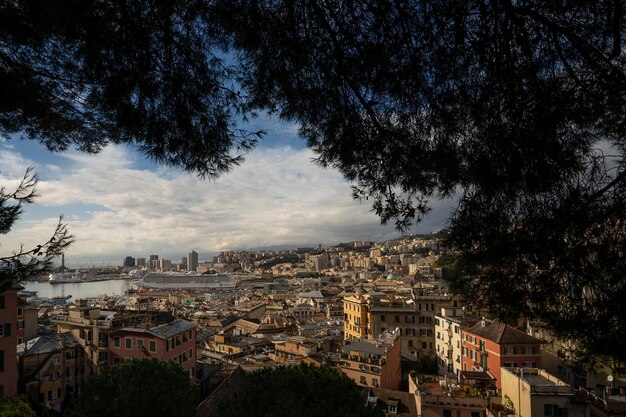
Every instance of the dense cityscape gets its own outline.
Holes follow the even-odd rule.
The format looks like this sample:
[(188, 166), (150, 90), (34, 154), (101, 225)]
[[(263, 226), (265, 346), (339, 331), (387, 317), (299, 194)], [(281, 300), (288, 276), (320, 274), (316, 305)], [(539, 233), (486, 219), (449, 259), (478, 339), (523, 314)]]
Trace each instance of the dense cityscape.
[(0, 417), (626, 417), (626, 1), (456, 0), (267, 1), (209, 0), (74, 0), (64, 1), (0, 0)]
[[(105, 295), (86, 299), (45, 299), (19, 285), (2, 295), (3, 348), (5, 363), (1, 382), (5, 395), (24, 393), (36, 409), (49, 414), (62, 413), (69, 397), (79, 394), (91, 375), (134, 358), (177, 362), (202, 394), (197, 406), (196, 416), (218, 415), (217, 401), (232, 395), (233, 384), (245, 384), (246, 374), (262, 369), (304, 364), (335, 369), (349, 378), (363, 391), (363, 401), (389, 415), (418, 416), (502, 416), (527, 408), (536, 416), (616, 415), (626, 410), (624, 388), (608, 367), (589, 369), (574, 360), (575, 347), (570, 341), (557, 339), (529, 322), (505, 323), (490, 316), (486, 305), (448, 291), (438, 235), (407, 236), (388, 242), (353, 242), (327, 247), (252, 252), (226, 251), (205, 261), (193, 250), (177, 263), (154, 256), (123, 258), (123, 265), (107, 270), (69, 270), (62, 266), (54, 273), (38, 277), (45, 285), (58, 286), (101, 280), (127, 280), (133, 284), (124, 296)], [(583, 388), (587, 386), (602, 386), (602, 393)], [(16, 362), (5, 360), (14, 354)]]

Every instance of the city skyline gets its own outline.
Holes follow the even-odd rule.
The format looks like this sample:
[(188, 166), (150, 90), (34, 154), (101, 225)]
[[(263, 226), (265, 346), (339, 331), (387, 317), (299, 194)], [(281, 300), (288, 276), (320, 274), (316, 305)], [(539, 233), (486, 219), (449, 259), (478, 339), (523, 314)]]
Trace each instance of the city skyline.
[[(124, 256), (146, 256), (154, 252), (175, 259), (193, 247), (202, 256), (225, 250), (251, 250), (269, 247), (292, 247), (322, 244), (329, 245), (355, 240), (384, 241), (400, 236), (392, 224), (380, 225), (378, 217), (371, 211), (368, 200), (360, 203), (352, 199), (350, 186), (337, 170), (320, 168), (311, 161), (316, 156), (297, 138), (297, 128), (268, 118), (258, 122), (250, 128), (267, 130), (267, 136), (240, 166), (216, 180), (202, 180), (193, 175), (153, 164), (133, 149), (121, 146), (109, 146), (96, 156), (77, 152), (50, 153), (34, 142), (13, 138), (0, 143), (0, 184), (11, 190), (28, 166), (34, 166), (39, 176), (38, 197), (34, 205), (26, 206), (22, 216), (10, 233), (0, 236), (0, 251), (5, 254), (18, 249), (20, 241), (26, 247), (32, 247), (48, 238), (61, 213), (76, 241), (65, 254), (68, 264), (118, 264)], [(427, 233), (444, 226), (453, 205), (451, 201), (432, 201), (433, 210), (422, 223), (409, 229), (409, 233)]]

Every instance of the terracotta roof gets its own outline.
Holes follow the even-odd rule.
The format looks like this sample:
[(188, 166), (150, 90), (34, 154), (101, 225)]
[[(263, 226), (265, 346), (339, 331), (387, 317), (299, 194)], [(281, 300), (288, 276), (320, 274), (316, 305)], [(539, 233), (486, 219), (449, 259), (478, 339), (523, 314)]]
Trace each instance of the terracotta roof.
[(480, 322), (467, 330), (467, 332), (486, 339), (490, 340), (499, 344), (530, 344), (545, 343), (540, 339), (536, 338), (520, 330), (497, 321), (492, 321), (492, 322), (483, 326)]

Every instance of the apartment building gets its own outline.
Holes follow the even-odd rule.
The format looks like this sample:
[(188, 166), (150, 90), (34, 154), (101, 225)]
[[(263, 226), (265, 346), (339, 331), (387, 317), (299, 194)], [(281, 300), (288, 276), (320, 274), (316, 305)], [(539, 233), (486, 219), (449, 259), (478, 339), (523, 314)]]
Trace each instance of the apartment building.
[(17, 343), (16, 327), (17, 321), (17, 291), (24, 288), (18, 285), (14, 285), (0, 294), (0, 397), (14, 395), (17, 391), (17, 363), (16, 359)]
[(76, 300), (77, 306), (65, 313), (61, 313), (51, 317), (51, 323), (56, 325), (57, 333), (71, 332), (79, 341), (85, 350), (89, 368), (88, 373), (98, 373), (101, 368), (108, 365), (109, 355), (108, 351), (109, 347), (108, 340), (109, 334), (116, 330), (126, 327), (149, 327), (155, 323), (155, 312), (121, 312), (100, 310), (100, 308), (87, 306), (83, 300)]
[(388, 331), (375, 340), (346, 341), (343, 348), (343, 352), (340, 357), (340, 370), (358, 385), (366, 387), (378, 387), (397, 390), (400, 386), (401, 378), (401, 351), (398, 335)]
[(368, 312), (369, 310), (368, 301), (364, 295), (364, 291), (362, 287), (356, 287), (354, 295), (344, 297), (343, 301), (344, 309), (344, 340), (349, 341), (354, 341), (368, 338), (371, 334), (369, 330), (368, 321)]
[(439, 313), (436, 314), (434, 320), (434, 328), (437, 358), (440, 374), (452, 376), (457, 376), (462, 369), (461, 358), (462, 354), (461, 337), (461, 330), (472, 326), (480, 320), (477, 317), (465, 316), (465, 309), (461, 308), (441, 308)]
[(85, 352), (81, 343), (70, 331), (59, 334), (52, 334), (35, 338), (19, 346), (17, 353), (19, 376), (18, 380), (19, 392), (26, 395), (31, 402), (45, 409), (61, 412), (64, 403), (68, 395), (77, 394), (82, 388), (87, 377), (85, 375), (86, 364)]
[(108, 362), (113, 365), (131, 359), (153, 359), (163, 361), (171, 360), (177, 362), (188, 374), (191, 380), (195, 381), (196, 355), (196, 324), (182, 319), (176, 319), (171, 322), (148, 328), (136, 327), (125, 327), (110, 332), (108, 338)]
[(462, 371), (485, 371), (490, 373), (496, 380), (495, 384), (497, 388), (501, 389), (501, 367), (515, 367), (536, 368), (541, 366), (541, 345), (543, 341), (498, 321), (487, 322), (486, 320), (482, 320), (473, 326), (465, 330), (461, 329), (462, 341)]
[(586, 415), (584, 404), (578, 401), (573, 401), (574, 393), (573, 389), (566, 383), (542, 369), (532, 368), (509, 368), (503, 367), (501, 371), (501, 388), (502, 403), (512, 408), (516, 416), (523, 417), (543, 416), (548, 417), (582, 417)]

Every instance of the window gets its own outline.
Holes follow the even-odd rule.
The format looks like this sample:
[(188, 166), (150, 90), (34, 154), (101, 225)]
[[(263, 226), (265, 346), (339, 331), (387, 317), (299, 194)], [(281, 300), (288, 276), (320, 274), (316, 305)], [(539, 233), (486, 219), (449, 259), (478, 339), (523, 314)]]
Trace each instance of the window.
[(388, 413), (391, 414), (396, 414), (397, 412), (397, 404), (388, 404)]
[(192, 359), (193, 357), (193, 349), (189, 349), (188, 354), (189, 359)]
[(414, 316), (406, 316), (405, 319), (406, 323), (413, 323), (415, 322), (414, 318), (415, 320)]
[[(408, 340), (408, 345), (409, 347), (413, 347), (413, 342), (412, 340)], [(409, 330), (408, 328), (407, 331)]]
[(3, 324), (5, 325), (0, 325), (0, 337), (6, 337), (11, 336), (11, 325), (9, 324)]
[(515, 362), (506, 362), (502, 365), (505, 367), (514, 367), (516, 366)]
[(379, 384), (378, 379), (374, 378), (372, 378), (372, 386), (377, 387), (379, 387)]
[(452, 417), (452, 413), (450, 409), (444, 409), (443, 412), (443, 417)]
[(0, 296), (0, 309), (5, 308), (5, 296)]
[(23, 307), (19, 306), (21, 307), (17, 307), (17, 316), (22, 316), (23, 314)]
[(513, 346), (505, 346), (504, 349), (504, 354), (507, 355), (513, 355), (517, 352), (515, 352), (515, 347)]
[(360, 376), (360, 384), (365, 385), (367, 385), (366, 377), (364, 376)]
[(535, 350), (534, 346), (525, 346), (523, 349), (524, 354), (535, 354)]
[(409, 328), (408, 327), (405, 331), (405, 335), (408, 336), (415, 336), (415, 329)]
[(397, 323), (401, 322), (400, 321), (400, 316), (397, 315), (394, 317), (394, 321)]
[(126, 349), (131, 349), (132, 347), (132, 339), (130, 338), (125, 338), (125, 345)]
[(544, 404), (544, 416), (547, 417), (566, 417), (568, 416), (568, 412), (567, 408), (559, 408), (558, 405), (552, 404)]
[(381, 322), (385, 322), (385, 315), (380, 315), (380, 318)]
[(142, 339), (137, 339), (136, 346), (137, 344), (137, 350), (142, 350), (144, 347), (144, 340)]
[(4, 371), (4, 351), (2, 350), (0, 350), (0, 372)]
[(119, 348), (121, 343), (120, 341), (120, 337), (114, 337), (114, 347)]
[(150, 340), (149, 343), (149, 351), (152, 352), (156, 352), (156, 341)]
[(530, 368), (534, 368), (536, 367), (536, 363), (534, 362), (524, 362), (523, 365), (523, 367)]
[(471, 417), (480, 417), (480, 412), (474, 411), (471, 412)]
[(19, 329), (23, 329), (25, 326), (25, 321), (23, 320), (18, 320), (17, 323), (17, 328)]

